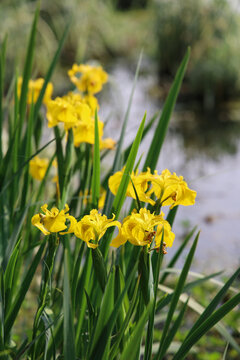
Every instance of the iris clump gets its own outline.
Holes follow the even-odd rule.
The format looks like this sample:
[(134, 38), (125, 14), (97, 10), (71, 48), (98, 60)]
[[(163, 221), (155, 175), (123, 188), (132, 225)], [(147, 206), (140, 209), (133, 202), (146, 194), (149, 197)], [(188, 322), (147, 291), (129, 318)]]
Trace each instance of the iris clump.
[[(31, 80), (35, 39), (37, 31), (38, 8), (34, 19), (22, 79), (16, 74), (13, 81), (15, 87), (12, 101), (4, 102), (4, 70), (7, 41), (3, 43), (0, 54), (0, 203), (1, 207), (0, 236), (0, 356), (4, 359), (83, 359), (87, 360), (168, 359), (178, 360), (187, 358), (202, 336), (212, 329), (226, 315), (233, 314), (240, 300), (240, 294), (233, 283), (240, 273), (240, 268), (223, 284), (212, 299), (208, 292), (209, 305), (204, 307), (200, 299), (188, 300), (186, 292), (210, 282), (218, 274), (196, 275), (197, 279), (189, 280), (189, 270), (193, 260), (199, 236), (195, 227), (180, 244), (175, 239), (174, 220), (182, 206), (195, 205), (196, 191), (191, 189), (184, 178), (167, 169), (163, 170), (158, 167), (158, 159), (170, 119), (190, 56), (189, 49), (181, 63), (161, 114), (148, 120), (145, 113), (129, 150), (123, 148), (132, 97), (130, 99), (119, 141), (106, 137), (105, 119), (100, 120), (98, 114), (100, 106), (96, 94), (104, 90), (108, 76), (101, 66), (93, 66), (89, 64), (75, 64), (68, 72), (75, 89), (55, 98), (52, 93), (51, 76), (67, 34), (66, 29), (44, 80), (40, 79)], [(139, 145), (151, 126), (146, 126), (147, 120), (151, 125), (154, 120), (158, 122), (143, 165), (138, 154)], [(215, 328), (231, 348), (239, 356), (240, 350), (228, 323)], [(176, 265), (184, 250), (186, 255), (181, 269)], [(110, 151), (116, 153), (113, 163), (105, 157)], [(190, 306), (199, 316), (188, 319)], [(125, 197), (130, 197), (133, 201), (129, 208)], [(179, 342), (178, 332), (185, 333)], [(140, 60), (135, 74), (137, 79), (140, 65)], [(7, 144), (2, 142), (7, 131)], [(6, 103), (10, 106), (6, 109), (2, 106)], [(53, 180), (57, 186), (50, 186)]]

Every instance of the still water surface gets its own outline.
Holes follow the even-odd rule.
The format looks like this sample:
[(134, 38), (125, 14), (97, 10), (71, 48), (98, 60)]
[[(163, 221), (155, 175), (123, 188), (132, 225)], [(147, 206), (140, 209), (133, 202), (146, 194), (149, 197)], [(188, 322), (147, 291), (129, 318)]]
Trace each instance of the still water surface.
[[(214, 271), (223, 270), (228, 274), (240, 265), (240, 108), (233, 122), (229, 117), (229, 112), (221, 113), (217, 120), (217, 114), (203, 115), (193, 110), (192, 104), (184, 105), (178, 104), (171, 119), (169, 131), (162, 149), (157, 168), (159, 173), (166, 168), (179, 175), (183, 175), (191, 188), (197, 191), (196, 205), (187, 207), (180, 206), (173, 228), (176, 235), (176, 242), (180, 242), (185, 234), (197, 224), (201, 232), (198, 247), (196, 253), (195, 262), (192, 269), (209, 274)], [(100, 115), (104, 120), (109, 119), (106, 128), (106, 134), (117, 140), (120, 134), (123, 119), (133, 82), (134, 76), (134, 68), (123, 62), (119, 62), (112, 67), (109, 91), (101, 100), (101, 110)], [(126, 146), (134, 139), (139, 125), (146, 110), (148, 121), (154, 113), (162, 108), (162, 103), (151, 95), (157, 84), (154, 68), (147, 63), (142, 65), (142, 72), (139, 78), (133, 100), (125, 141)], [(154, 128), (144, 140), (139, 151), (139, 155), (146, 153), (154, 132)], [(174, 252), (174, 246), (169, 251), (170, 257)]]

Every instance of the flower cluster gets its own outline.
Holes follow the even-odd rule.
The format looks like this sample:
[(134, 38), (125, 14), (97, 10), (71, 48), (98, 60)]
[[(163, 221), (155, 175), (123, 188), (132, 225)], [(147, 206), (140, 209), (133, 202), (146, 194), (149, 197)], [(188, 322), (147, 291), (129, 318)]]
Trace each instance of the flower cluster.
[[(68, 92), (66, 95), (52, 99), (53, 85), (48, 83), (43, 101), (46, 106), (47, 110), (46, 114), (49, 128), (54, 127), (62, 123), (66, 132), (67, 132), (72, 128), (74, 140), (74, 146), (77, 147), (82, 143), (94, 144), (94, 121), (95, 111), (100, 109), (97, 98), (93, 95), (102, 90), (102, 86), (107, 82), (108, 76), (106, 72), (100, 66), (96, 67), (82, 64), (80, 65), (74, 64), (72, 68), (68, 72), (70, 79), (79, 91), (77, 92)], [(30, 105), (33, 101), (35, 104), (44, 83), (44, 79), (40, 78), (34, 81), (30, 80), (28, 84), (28, 90), (27, 101)], [(115, 145), (115, 141), (110, 138), (103, 139), (103, 135), (104, 123), (100, 120), (98, 120), (98, 124), (100, 149), (113, 149)], [(18, 96), (21, 96), (22, 78), (18, 78)]]
[(167, 221), (163, 219), (164, 214), (157, 215), (150, 213), (150, 211), (145, 208), (141, 208), (137, 213), (135, 209), (129, 216), (128, 216), (123, 220), (123, 224), (119, 231), (118, 236), (111, 242), (111, 246), (118, 247), (128, 241), (134, 245), (141, 246), (147, 245), (149, 247), (152, 243), (155, 236), (155, 247), (158, 248), (160, 247), (162, 237), (162, 233), (164, 230), (164, 242), (166, 247), (171, 247), (174, 240), (175, 235), (171, 230), (171, 226)]
[[(155, 236), (155, 248), (159, 248), (160, 246), (163, 230), (164, 232), (164, 242), (166, 247), (171, 247), (175, 236), (172, 232), (170, 224), (165, 220), (163, 218), (164, 214), (156, 215), (150, 213), (150, 211), (144, 208), (140, 209), (139, 213), (134, 210), (131, 215), (125, 218), (122, 225), (119, 221), (114, 220), (114, 214), (111, 220), (104, 215), (100, 214), (96, 209), (91, 210), (89, 215), (85, 215), (78, 223), (75, 218), (66, 213), (69, 211), (68, 205), (65, 205), (65, 209), (60, 211), (54, 207), (50, 211), (47, 209), (48, 205), (46, 204), (41, 207), (41, 209), (44, 214), (40, 213), (33, 216), (32, 220), (32, 224), (40, 230), (46, 235), (53, 233), (60, 232), (61, 235), (72, 233), (85, 242), (89, 248), (96, 248), (99, 244), (100, 239), (102, 238), (109, 227), (115, 226), (119, 229), (119, 233), (115, 239), (111, 242), (111, 246), (118, 247), (128, 241), (134, 245), (151, 247)], [(70, 221), (70, 225), (67, 231), (63, 232), (67, 227), (66, 223), (68, 219)]]
[[(139, 171), (133, 172), (130, 176), (132, 181), (130, 181), (127, 190), (126, 195), (135, 199), (137, 194), (140, 201), (146, 202), (155, 205), (157, 200), (161, 206), (169, 206), (172, 208), (177, 205), (182, 205), (186, 206), (195, 204), (196, 191), (189, 189), (187, 184), (182, 176), (177, 176), (176, 173), (172, 173), (167, 169), (163, 170), (161, 174), (158, 174), (156, 169), (152, 175), (151, 173), (149, 167), (146, 172), (137, 173)], [(124, 173), (124, 167), (121, 171), (117, 172), (109, 178), (109, 187), (112, 193), (116, 195), (119, 186), (123, 175), (128, 176), (130, 175)], [(133, 188), (132, 182), (135, 186)]]
[[(87, 65), (82, 64), (80, 65), (74, 64), (72, 68), (68, 72), (68, 74), (71, 80), (75, 85), (78, 89), (79, 91), (84, 92), (85, 92), (92, 95), (93, 94), (100, 92), (102, 89), (102, 85), (107, 82), (108, 78), (107, 74), (100, 66), (96, 67), (91, 67), (93, 66)], [(77, 75), (81, 75), (80, 77)]]
[[(60, 234), (73, 233), (82, 240), (91, 248), (96, 248), (108, 228), (115, 226), (120, 230), (118, 234), (112, 241), (110, 246), (118, 247), (124, 244), (128, 241), (132, 244), (138, 246), (146, 246), (152, 249), (159, 249), (162, 239), (164, 240), (164, 248), (172, 246), (175, 236), (168, 221), (164, 220), (164, 213), (162, 212), (158, 215), (145, 208), (140, 208), (139, 211), (133, 210), (131, 214), (123, 219), (122, 225), (119, 221), (114, 220), (115, 216), (110, 219), (100, 213), (95, 209), (91, 210), (90, 214), (83, 216), (81, 220), (77, 221), (74, 217), (67, 214), (69, 210), (67, 204), (64, 210), (59, 211), (57, 208), (52, 208), (51, 211), (47, 210), (47, 204), (41, 208), (45, 215), (40, 213), (33, 216), (31, 223), (37, 227), (46, 235), (52, 232), (60, 232)], [(149, 169), (139, 174), (137, 171), (131, 174), (132, 182), (128, 184), (127, 195), (136, 199), (136, 191), (140, 200), (154, 205), (158, 201), (159, 204), (164, 206), (168, 205), (172, 208), (177, 205), (191, 205), (195, 202), (196, 192), (188, 187), (182, 176), (177, 176), (174, 172), (172, 175), (168, 169), (164, 170), (159, 176), (156, 170), (152, 175)], [(109, 178), (109, 188), (115, 195), (124, 174), (124, 169)], [(67, 228), (66, 223), (67, 219), (71, 222), (67, 232), (61, 232)], [(135, 190), (132, 185), (133, 182)]]
[[(74, 138), (74, 146), (77, 147), (82, 143), (94, 144), (94, 117), (95, 111), (99, 109), (99, 105), (97, 99), (93, 94), (97, 93), (102, 89), (102, 85), (107, 81), (107, 73), (100, 67), (95, 67), (88, 65), (80, 65), (74, 64), (72, 68), (68, 73), (71, 81), (75, 84), (80, 93), (70, 92), (63, 96), (50, 101), (47, 104), (47, 112), (48, 126), (53, 127), (63, 122), (65, 131), (72, 129)], [(108, 148), (110, 149), (114, 148), (115, 143), (111, 138), (103, 139), (103, 131), (104, 125), (102, 121), (98, 119), (98, 125), (100, 144), (100, 149)], [(83, 76), (78, 77), (79, 73)]]

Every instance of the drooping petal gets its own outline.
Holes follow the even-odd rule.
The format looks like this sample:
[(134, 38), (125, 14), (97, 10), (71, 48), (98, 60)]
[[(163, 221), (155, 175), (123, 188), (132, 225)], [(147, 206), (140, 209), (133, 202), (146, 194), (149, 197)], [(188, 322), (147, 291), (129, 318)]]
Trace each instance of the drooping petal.
[(44, 233), (44, 235), (49, 235), (50, 233), (51, 232), (47, 231), (42, 222), (42, 219), (39, 214), (37, 214), (33, 216), (31, 220), (32, 225), (36, 226), (38, 229)]

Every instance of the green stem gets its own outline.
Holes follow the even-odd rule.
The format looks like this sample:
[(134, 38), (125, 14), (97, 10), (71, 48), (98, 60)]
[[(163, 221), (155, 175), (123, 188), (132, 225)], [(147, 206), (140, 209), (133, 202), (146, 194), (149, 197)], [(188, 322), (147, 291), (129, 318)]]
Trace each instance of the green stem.
[[(37, 336), (37, 334), (41, 317), (42, 314), (48, 302), (49, 298), (48, 299), (48, 294), (51, 288), (51, 280), (54, 263), (56, 252), (58, 245), (57, 233), (49, 236), (48, 249), (47, 256), (46, 254), (46, 259), (44, 262), (42, 281), (42, 283), (40, 293), (38, 309), (36, 313), (34, 321), (33, 329), (32, 342)], [(36, 342), (35, 342), (32, 348), (32, 360), (36, 359)]]

